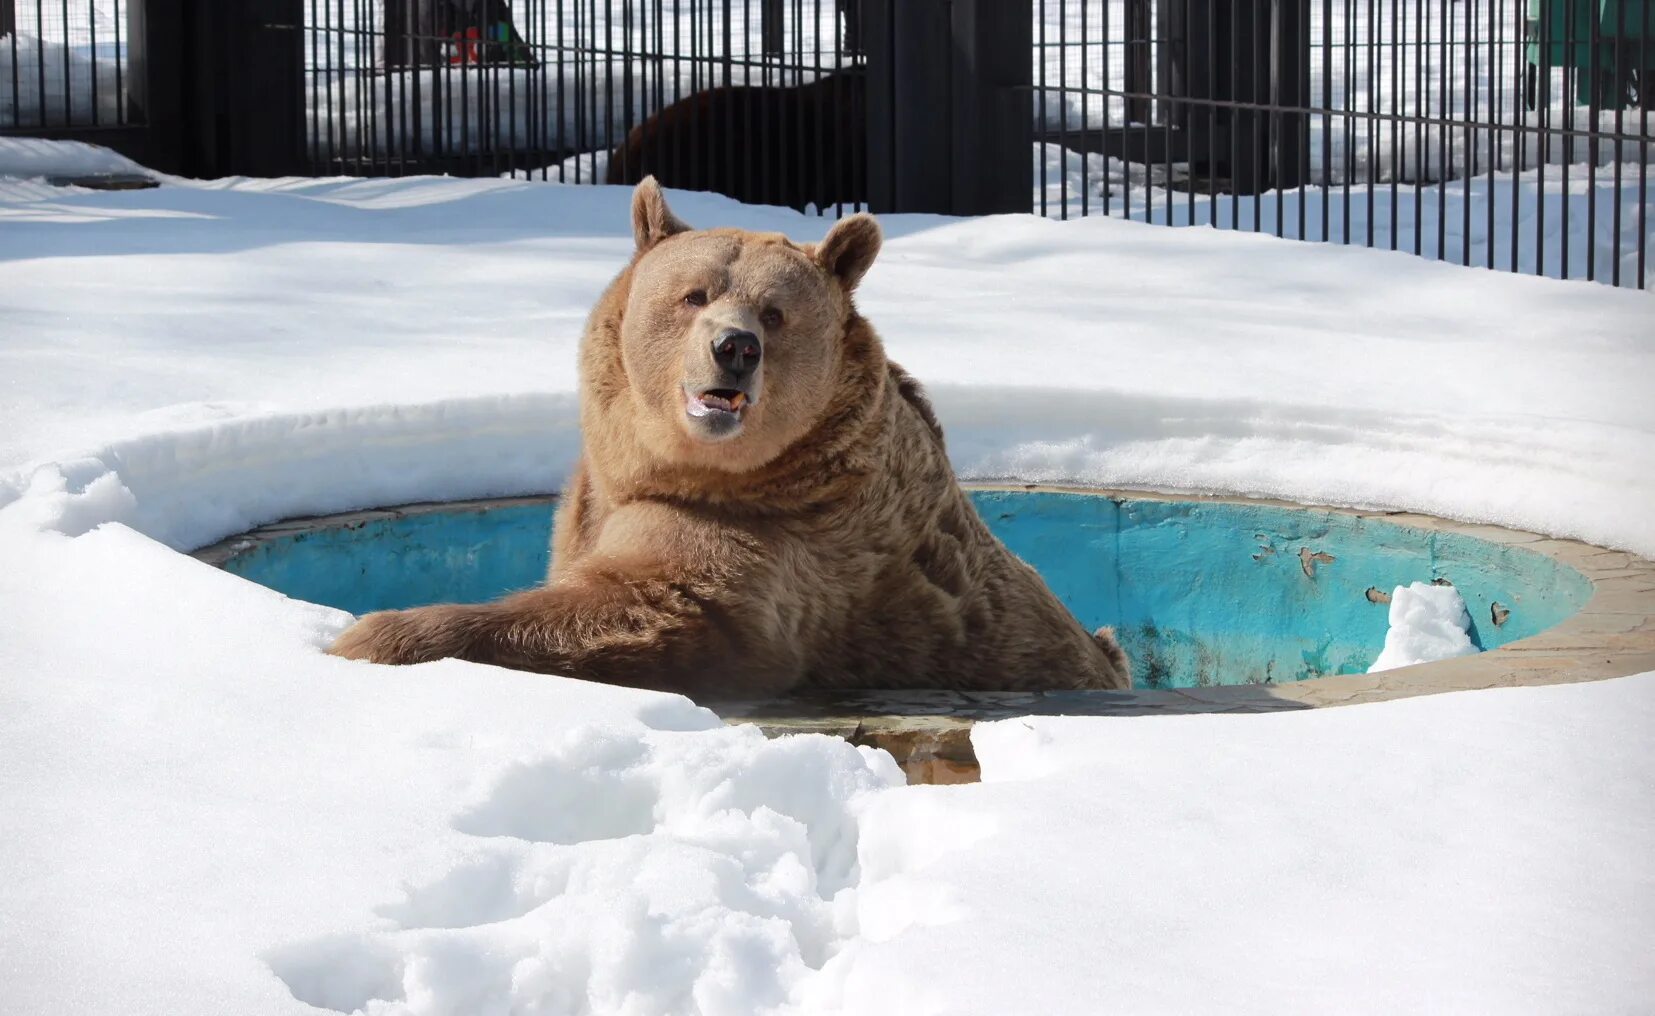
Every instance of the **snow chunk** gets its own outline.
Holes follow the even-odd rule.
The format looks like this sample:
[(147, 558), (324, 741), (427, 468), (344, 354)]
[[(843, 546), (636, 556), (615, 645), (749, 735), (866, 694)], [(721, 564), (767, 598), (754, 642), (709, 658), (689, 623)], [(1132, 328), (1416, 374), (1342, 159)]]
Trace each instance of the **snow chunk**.
[(1389, 629), (1382, 652), (1369, 669), (1370, 673), (1473, 654), (1479, 651), (1471, 642), (1468, 635), (1470, 619), (1462, 597), (1453, 586), (1415, 582), (1408, 586), (1399, 586), (1393, 591), (1389, 614)]

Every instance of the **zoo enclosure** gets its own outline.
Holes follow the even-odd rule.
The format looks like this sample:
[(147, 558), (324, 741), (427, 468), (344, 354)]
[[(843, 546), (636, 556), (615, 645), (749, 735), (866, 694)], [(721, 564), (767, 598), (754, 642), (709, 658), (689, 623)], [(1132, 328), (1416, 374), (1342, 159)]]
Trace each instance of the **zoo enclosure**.
[(515, 175), (572, 182), (628, 182), (649, 171), (671, 184), (839, 214), (852, 208), (963, 213), (1026, 210), (1055, 217), (1104, 215), (1398, 249), (1465, 264), (1644, 287), (1650, 234), (1648, 173), (1655, 5), (1641, 0), (245, 0), (0, 0), (0, 131), (100, 141), (161, 169), (206, 176), (239, 173)]

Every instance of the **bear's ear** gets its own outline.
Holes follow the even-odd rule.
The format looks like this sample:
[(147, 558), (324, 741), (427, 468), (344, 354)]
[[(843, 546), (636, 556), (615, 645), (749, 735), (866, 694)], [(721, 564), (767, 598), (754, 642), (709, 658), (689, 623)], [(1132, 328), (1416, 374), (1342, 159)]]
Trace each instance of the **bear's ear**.
[(631, 208), (632, 225), (638, 252), (644, 252), (670, 236), (691, 230), (689, 226), (675, 216), (668, 206), (653, 175), (645, 177), (635, 188)]
[(876, 220), (868, 214), (857, 213), (840, 220), (815, 249), (816, 261), (827, 271), (837, 277), (847, 293), (853, 290), (874, 261), (882, 246), (882, 232)]

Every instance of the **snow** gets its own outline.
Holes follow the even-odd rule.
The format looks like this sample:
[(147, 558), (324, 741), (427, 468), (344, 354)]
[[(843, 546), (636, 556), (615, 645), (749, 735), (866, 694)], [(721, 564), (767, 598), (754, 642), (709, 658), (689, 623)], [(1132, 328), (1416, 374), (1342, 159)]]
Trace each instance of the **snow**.
[(1172, 226), (1194, 225), (1411, 252), (1455, 264), (1574, 279), (1588, 279), (1633, 288), (1655, 284), (1655, 216), (1650, 216), (1639, 181), (1647, 170), (1633, 161), (1592, 167), (1583, 162), (1564, 168), (1493, 173), (1441, 183), (1364, 183), (1296, 188), (1259, 195), (1200, 194), (1166, 185), (1164, 167), (1145, 167), (1047, 145), (1035, 146), (1036, 193), (1033, 208), (1053, 218), (1103, 214)]
[(972, 733), (985, 784), (910, 788), (877, 798), (866, 816), (859, 917), (888, 920), (887, 908), (912, 915), (906, 926), (860, 937), (831, 961), (815, 984), (822, 1011), (976, 1014), (1100, 1011), (1146, 1013), (1640, 1012), (1655, 992), (1646, 945), (1655, 928), (1655, 875), (1647, 861), (1654, 839), (1655, 673), (1599, 684), (1474, 692), (1297, 714), (1174, 717), (1126, 721), (1033, 717), (977, 725)]
[(1389, 627), (1383, 649), (1369, 669), (1369, 673), (1472, 654), (1478, 651), (1469, 638), (1470, 618), (1463, 600), (1453, 586), (1414, 582), (1407, 586), (1398, 586), (1392, 591), (1388, 619)]
[[(902, 788), (889, 758), (819, 736), (766, 741), (678, 698), (458, 663), (381, 670), (321, 655), (348, 617), (250, 585), (177, 552), (280, 517), (401, 502), (555, 490), (577, 449), (574, 350), (586, 310), (629, 253), (626, 191), (515, 180), (230, 180), (106, 194), (0, 180), (0, 871), (0, 1007), (9, 1012), (308, 1012), (304, 1003), (390, 1012), (1032, 1011), (1104, 999), (1119, 1010), (1421, 1008), (1635, 1009), (1653, 986), (1635, 948), (1650, 937), (1654, 675), (1591, 686), (1532, 689), (1279, 716), (1007, 721), (977, 734), (986, 785)], [(895, 218), (859, 299), (899, 360), (930, 386), (963, 475), (1222, 491), (1413, 509), (1504, 523), (1655, 554), (1654, 326), (1646, 294), (1432, 264), (1404, 255), (1107, 220)], [(687, 220), (822, 236), (827, 220), (675, 192), (673, 206)]]
[(137, 163), (107, 148), (83, 142), (0, 136), (0, 177), (30, 178), (91, 176), (109, 174), (132, 174), (147, 175), (147, 171)]

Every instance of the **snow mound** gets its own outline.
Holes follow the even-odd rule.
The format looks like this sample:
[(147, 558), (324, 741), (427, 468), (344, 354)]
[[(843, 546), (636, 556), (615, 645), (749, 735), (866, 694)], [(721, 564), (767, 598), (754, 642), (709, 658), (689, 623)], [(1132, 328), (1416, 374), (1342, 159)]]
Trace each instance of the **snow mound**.
[(354, 931), (328, 933), (277, 947), (265, 959), (301, 1002), (344, 1012), (443, 1014), (465, 1012), (752, 1013), (784, 1006), (795, 989), (834, 954), (855, 925), (846, 922), (857, 876), (858, 811), (868, 793), (904, 782), (889, 756), (817, 734), (768, 741), (753, 726), (698, 733), (655, 732), (640, 739), (595, 728), (568, 731), (546, 755), (505, 765), (491, 776), (482, 798), (454, 816), (454, 828), (481, 839), (474, 853), (433, 881), (407, 888), (402, 899), (377, 908), (380, 919)]
[(41, 177), (72, 177), (117, 174), (150, 175), (144, 167), (123, 155), (98, 145), (76, 141), (51, 140), (26, 137), (0, 137), (0, 177), (36, 178)]
[(1370, 673), (1473, 654), (1479, 651), (1469, 638), (1470, 618), (1462, 598), (1454, 586), (1416, 582), (1394, 588), (1389, 610), (1389, 629), (1382, 652), (1369, 669)]

